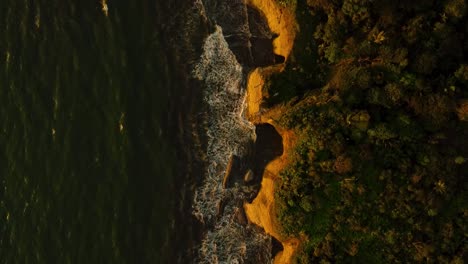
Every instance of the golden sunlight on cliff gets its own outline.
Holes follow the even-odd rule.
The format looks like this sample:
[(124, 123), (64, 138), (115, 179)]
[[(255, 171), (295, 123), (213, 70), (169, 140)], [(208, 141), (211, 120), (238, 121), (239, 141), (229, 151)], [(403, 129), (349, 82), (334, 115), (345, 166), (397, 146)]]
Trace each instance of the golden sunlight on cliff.
[(265, 15), (269, 26), (272, 31), (280, 36), (273, 41), (274, 48), (274, 52), (287, 58), (293, 46), (296, 32), (296, 24), (294, 16), (293, 11), (278, 5), (275, 0), (247, 0), (247, 4), (251, 5), (262, 11)]
[(260, 114), (260, 104), (263, 98), (262, 89), (264, 84), (264, 80), (260, 68), (257, 68), (249, 74), (247, 85), (247, 118), (250, 120), (255, 122), (255, 117)]
[[(244, 205), (249, 221), (259, 226), (264, 228), (266, 232), (274, 237), (282, 243), (284, 250), (275, 256), (275, 263), (291, 263), (294, 254), (299, 246), (299, 239), (293, 238), (286, 238), (281, 233), (281, 227), (277, 220), (275, 211), (274, 190), (279, 173), (287, 165), (288, 154), (294, 145), (295, 137), (293, 132), (284, 130), (277, 125), (273, 120), (279, 117), (283, 113), (281, 108), (265, 110), (261, 108), (261, 103), (264, 97), (263, 87), (267, 77), (284, 69), (284, 65), (278, 65), (265, 68), (258, 68), (251, 72), (248, 79), (247, 88), (247, 116), (250, 121), (254, 123), (269, 123), (274, 126), (283, 139), (283, 155), (271, 162), (266, 166), (261, 185), (261, 188), (253, 203)], [(265, 15), (272, 31), (279, 35), (274, 41), (274, 52), (285, 57), (287, 59), (292, 49), (296, 32), (296, 25), (294, 16), (292, 11), (279, 6), (274, 0), (247, 0), (247, 3), (261, 10)]]
[[(249, 220), (253, 223), (264, 228), (265, 232), (271, 235), (282, 243), (284, 250), (275, 257), (275, 263), (291, 263), (291, 259), (299, 245), (299, 240), (295, 238), (290, 238), (284, 237), (281, 233), (281, 227), (277, 221), (276, 217), (274, 195), (275, 183), (278, 178), (279, 173), (284, 167), (287, 164), (288, 154), (290, 152), (295, 140), (294, 134), (290, 131), (278, 130), (283, 138), (283, 146), (284, 150), (283, 155), (269, 163), (266, 167), (263, 176), (260, 192), (251, 204), (245, 204), (244, 207)], [(269, 123), (274, 124), (271, 119)]]

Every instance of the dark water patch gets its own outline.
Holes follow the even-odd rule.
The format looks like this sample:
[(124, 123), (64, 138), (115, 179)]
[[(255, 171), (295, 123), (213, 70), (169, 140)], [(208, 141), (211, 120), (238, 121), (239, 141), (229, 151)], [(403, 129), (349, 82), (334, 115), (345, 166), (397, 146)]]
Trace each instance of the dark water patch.
[(181, 178), (176, 175), (187, 169), (179, 168), (177, 161), (189, 155), (181, 154), (179, 126), (173, 126), (174, 116), (179, 116), (180, 110), (177, 106), (186, 84), (183, 70), (178, 71), (176, 52), (169, 50), (164, 38), (158, 30), (156, 22), (170, 19), (169, 12), (151, 1), (113, 1), (108, 3), (108, 17), (104, 14), (99, 1), (82, 1), (73, 4), (60, 1), (5, 1), (1, 2), (0, 32), (3, 36), (0, 41), (0, 119), (1, 123), (0, 152), (1, 159), (0, 178), (0, 255), (3, 263), (166, 263), (180, 254), (172, 241), (183, 239), (173, 237), (174, 222), (181, 223), (174, 216), (174, 211), (179, 205)]

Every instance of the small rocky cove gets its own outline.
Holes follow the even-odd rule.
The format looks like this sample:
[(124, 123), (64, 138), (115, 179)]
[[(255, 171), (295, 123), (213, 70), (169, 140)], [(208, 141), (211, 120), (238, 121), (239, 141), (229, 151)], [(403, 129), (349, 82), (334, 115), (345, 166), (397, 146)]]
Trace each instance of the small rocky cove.
[(262, 11), (242, 0), (226, 1), (205, 0), (201, 6), (214, 32), (206, 38), (201, 57), (194, 69), (194, 77), (203, 82), (206, 87), (203, 100), (206, 104), (207, 166), (203, 181), (197, 189), (194, 196), (193, 213), (203, 227), (204, 232), (198, 251), (198, 263), (271, 263), (275, 255), (281, 248), (281, 244), (265, 233), (263, 229), (249, 222), (244, 210), (244, 204), (252, 202), (259, 192), (265, 167), (271, 161), (283, 154), (282, 137), (270, 123), (251, 124), (245, 117), (247, 76), (254, 68), (284, 63), (284, 57), (273, 52), (273, 41), (277, 36), (270, 29), (265, 16)]
[(282, 56), (274, 53), (273, 48), (273, 41), (278, 35), (272, 32), (269, 27), (265, 15), (253, 5), (248, 4), (246, 0), (218, 1), (220, 0), (205, 0), (205, 9), (212, 22), (222, 28), (224, 37), (239, 64), (246, 69), (247, 72), (256, 67), (263, 67), (284, 62), (285, 58)]
[[(228, 189), (237, 186), (245, 186), (247, 190), (247, 201), (250, 202), (255, 198), (258, 192), (266, 165), (271, 161), (283, 154), (282, 138), (273, 126), (267, 123), (255, 125), (256, 140), (251, 144), (251, 151), (244, 156), (231, 155), (223, 178), (223, 188)], [(224, 204), (220, 203), (218, 211), (222, 215)], [(244, 222), (238, 222), (242, 224), (247, 224)]]

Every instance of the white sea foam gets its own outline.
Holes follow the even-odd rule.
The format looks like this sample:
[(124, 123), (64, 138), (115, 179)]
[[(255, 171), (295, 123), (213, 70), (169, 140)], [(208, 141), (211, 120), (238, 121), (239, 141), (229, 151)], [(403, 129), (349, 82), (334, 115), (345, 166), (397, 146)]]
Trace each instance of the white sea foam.
[[(227, 189), (223, 189), (223, 178), (231, 155), (243, 156), (247, 153), (250, 141), (255, 140), (255, 127), (242, 116), (245, 99), (244, 76), (241, 65), (237, 61), (223, 35), (221, 27), (217, 26), (215, 32), (208, 36), (205, 42), (200, 60), (195, 66), (193, 73), (195, 77), (205, 82), (204, 101), (207, 105), (209, 118), (207, 130), (208, 144), (207, 150), (208, 164), (203, 183), (196, 191), (193, 204), (193, 213), (202, 223), (206, 223), (210, 228), (203, 239), (199, 249), (199, 263), (244, 263), (248, 256), (263, 254), (262, 258), (270, 262), (271, 238), (265, 234), (250, 226), (245, 227), (239, 224), (234, 220), (246, 195), (245, 188), (237, 185)], [(223, 214), (219, 215), (218, 208), (221, 203), (226, 203)]]

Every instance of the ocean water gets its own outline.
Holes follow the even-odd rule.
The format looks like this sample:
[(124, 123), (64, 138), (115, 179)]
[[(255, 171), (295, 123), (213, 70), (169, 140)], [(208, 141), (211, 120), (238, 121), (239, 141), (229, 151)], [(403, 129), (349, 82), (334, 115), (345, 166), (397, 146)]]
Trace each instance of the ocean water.
[(170, 263), (176, 249), (169, 247), (174, 218), (173, 209), (177, 204), (178, 194), (175, 190), (178, 169), (176, 165), (177, 151), (173, 134), (177, 132), (168, 119), (173, 117), (181, 87), (176, 81), (182, 77), (175, 75), (171, 53), (159, 31), (162, 10), (156, 1), (72, 1), (53, 0), (41, 1), (17, 0), (1, 0), (0, 6), (0, 263)]
[[(222, 183), (230, 155), (244, 156), (256, 138), (255, 127), (243, 117), (245, 93), (246, 69), (238, 63), (227, 42), (213, 10), (225, 4), (224, 0), (184, 0), (162, 1), (134, 0), (86, 0), (63, 1), (1, 0), (0, 6), (0, 263), (269, 263), (271, 259), (271, 238), (254, 226), (240, 224), (235, 219), (242, 209), (242, 203), (254, 192), (250, 187), (237, 185), (224, 189)], [(223, 214), (219, 213), (219, 203), (224, 203)]]

